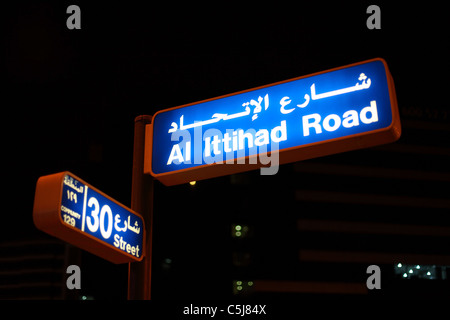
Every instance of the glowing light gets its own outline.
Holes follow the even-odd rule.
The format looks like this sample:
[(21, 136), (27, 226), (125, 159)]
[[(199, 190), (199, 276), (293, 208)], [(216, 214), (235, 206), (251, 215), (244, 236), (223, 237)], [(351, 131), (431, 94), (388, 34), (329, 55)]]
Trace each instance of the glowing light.
[(247, 285), (248, 283), (248, 286), (253, 286), (253, 281), (248, 281)]
[(409, 272), (411, 275), (413, 273), (413, 269), (410, 269)]
[(239, 231), (243, 228), (239, 225), (236, 225), (235, 228), (236, 231)]
[(403, 279), (404, 278), (408, 277), (407, 273), (404, 273), (403, 275)]
[(401, 262), (400, 264), (399, 262), (397, 265), (398, 268), (401, 268), (402, 266)]
[(196, 185), (196, 181), (192, 181), (188, 183), (191, 185), (192, 186)]

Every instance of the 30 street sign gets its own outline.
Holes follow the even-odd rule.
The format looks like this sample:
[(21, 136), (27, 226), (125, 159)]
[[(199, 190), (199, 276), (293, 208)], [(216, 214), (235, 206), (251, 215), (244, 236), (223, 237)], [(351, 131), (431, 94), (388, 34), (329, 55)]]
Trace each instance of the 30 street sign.
[(147, 126), (145, 165), (144, 172), (149, 173), (166, 185), (172, 185), (270, 166), (392, 142), (400, 138), (401, 128), (393, 80), (384, 59), (378, 58), (354, 64), (211, 99), (160, 111), (154, 115), (152, 124)]
[(33, 213), (33, 217), (36, 227), (43, 231), (99, 256), (114, 263), (124, 263), (142, 260), (145, 231), (143, 218), (139, 214), (124, 206), (69, 172), (63, 172), (41, 177), (37, 181)]

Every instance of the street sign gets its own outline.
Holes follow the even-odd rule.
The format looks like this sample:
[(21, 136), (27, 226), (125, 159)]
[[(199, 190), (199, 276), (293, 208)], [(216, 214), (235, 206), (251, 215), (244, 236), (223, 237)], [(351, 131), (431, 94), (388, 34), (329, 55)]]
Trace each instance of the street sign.
[(34, 222), (37, 228), (49, 234), (61, 239), (114, 263), (124, 263), (142, 260), (144, 251), (143, 245), (145, 237), (144, 219), (137, 213), (121, 204), (69, 172), (63, 172), (45, 176), (39, 178), (36, 187), (33, 215)]
[(149, 173), (166, 185), (172, 185), (270, 166), (276, 167), (281, 164), (392, 142), (400, 138), (401, 128), (393, 80), (384, 59), (378, 58), (227, 95), (160, 111), (154, 115), (152, 124), (147, 126), (144, 173)]

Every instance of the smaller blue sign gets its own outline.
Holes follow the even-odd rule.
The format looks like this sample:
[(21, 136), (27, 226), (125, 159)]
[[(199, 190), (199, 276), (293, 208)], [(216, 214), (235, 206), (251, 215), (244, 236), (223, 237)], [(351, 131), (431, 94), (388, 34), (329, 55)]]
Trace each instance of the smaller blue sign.
[(93, 188), (70, 175), (66, 174), (63, 179), (60, 213), (63, 222), (127, 254), (137, 260), (141, 259), (143, 252), (144, 222), (142, 218), (132, 211), (117, 203)]

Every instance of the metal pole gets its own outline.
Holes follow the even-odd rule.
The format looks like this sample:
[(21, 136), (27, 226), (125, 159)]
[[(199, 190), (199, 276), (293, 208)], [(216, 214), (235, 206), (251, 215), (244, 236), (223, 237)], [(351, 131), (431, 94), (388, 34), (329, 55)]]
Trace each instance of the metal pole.
[(142, 115), (135, 118), (134, 142), (133, 159), (131, 207), (131, 208), (142, 215), (144, 219), (146, 231), (145, 248), (145, 256), (141, 262), (137, 262), (129, 263), (128, 284), (128, 300), (150, 300), (151, 294), (151, 283), (152, 241), (153, 211), (153, 176), (144, 174), (145, 129), (147, 124), (151, 124), (152, 116), (146, 115)]

